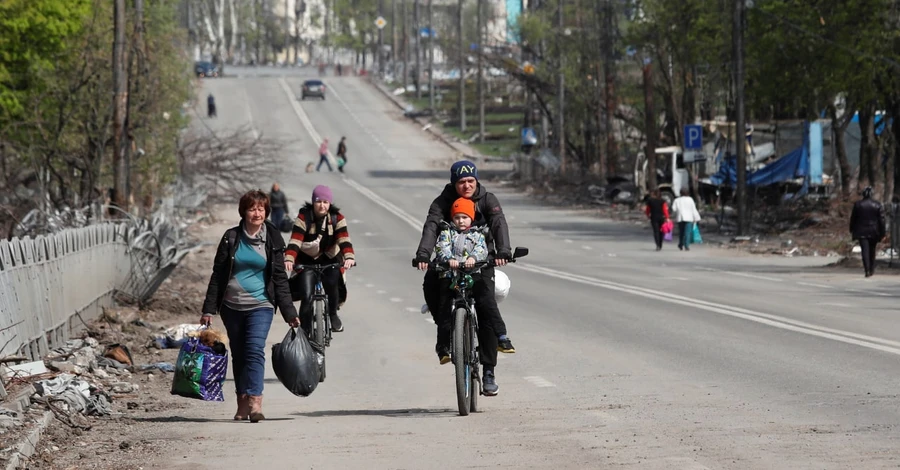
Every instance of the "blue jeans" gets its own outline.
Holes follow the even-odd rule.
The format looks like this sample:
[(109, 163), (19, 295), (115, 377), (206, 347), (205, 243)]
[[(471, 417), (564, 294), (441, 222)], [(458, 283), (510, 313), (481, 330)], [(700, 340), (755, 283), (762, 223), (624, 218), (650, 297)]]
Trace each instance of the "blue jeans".
[(255, 396), (262, 396), (265, 370), (265, 343), (274, 317), (274, 308), (268, 307), (245, 311), (235, 311), (224, 305), (220, 313), (228, 335), (232, 357), (233, 373), (237, 395), (244, 394)]
[(333, 171), (332, 166), (331, 168), (330, 162), (325, 154), (320, 154), (320, 160), (316, 168), (316, 171), (319, 171), (323, 163), (328, 167), (329, 171)]

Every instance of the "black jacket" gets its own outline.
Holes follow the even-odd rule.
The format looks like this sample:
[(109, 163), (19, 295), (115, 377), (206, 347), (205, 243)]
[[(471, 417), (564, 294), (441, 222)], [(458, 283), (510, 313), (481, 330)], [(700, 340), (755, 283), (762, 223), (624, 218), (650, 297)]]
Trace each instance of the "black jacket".
[[(479, 182), (472, 199), (476, 206), (476, 216), (472, 226), (487, 225), (491, 231), (485, 236), (490, 255), (499, 258), (510, 259), (512, 254), (508, 227), (500, 203), (494, 194), (487, 191)], [(459, 197), (453, 184), (447, 184), (441, 194), (431, 204), (416, 254), (416, 261), (429, 261), (434, 251), (442, 220), (450, 222), (450, 210), (453, 203)]]
[(851, 213), (850, 224), (850, 231), (854, 239), (867, 238), (880, 240), (884, 237), (886, 230), (884, 209), (881, 203), (870, 198), (866, 198), (856, 202)]
[[(267, 262), (265, 276), (267, 297), (275, 307), (276, 312), (279, 308), (286, 322), (298, 316), (292, 301), (287, 275), (284, 266), (284, 255), (285, 245), (278, 228), (266, 221), (266, 242)], [(210, 314), (218, 314), (222, 306), (226, 289), (232, 274), (233, 263), (242, 224), (227, 230), (218, 246), (202, 312)]]
[(287, 212), (288, 208), (287, 198), (284, 192), (280, 190), (276, 191), (271, 191), (269, 195), (271, 209), (281, 209)]

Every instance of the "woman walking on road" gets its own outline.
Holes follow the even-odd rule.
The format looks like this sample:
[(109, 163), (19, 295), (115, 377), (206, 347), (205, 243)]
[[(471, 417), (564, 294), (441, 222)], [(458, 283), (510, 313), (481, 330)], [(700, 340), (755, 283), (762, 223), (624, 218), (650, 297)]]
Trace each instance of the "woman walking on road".
[(218, 246), (200, 321), (201, 325), (209, 325), (213, 316), (220, 313), (226, 329), (232, 354), (232, 364), (238, 405), (234, 420), (249, 420), (254, 423), (265, 419), (261, 409), (265, 369), (265, 344), (275, 310), (279, 308), (285, 321), (294, 328), (300, 325), (298, 314), (292, 302), (287, 275), (284, 269), (284, 241), (277, 228), (265, 220), (270, 211), (269, 199), (265, 193), (254, 189), (241, 197), (239, 204), (240, 224), (226, 231)]
[(650, 198), (646, 202), (645, 213), (650, 220), (657, 252), (661, 250), (663, 245), (663, 238), (662, 227), (663, 223), (669, 219), (669, 213), (668, 204), (660, 196), (660, 191), (656, 189), (651, 192)]
[(673, 201), (672, 209), (675, 214), (679, 229), (679, 249), (689, 251), (689, 247), (692, 235), (693, 228), (693, 224), (699, 222), (701, 218), (694, 201), (689, 195), (689, 191), (683, 187), (680, 192), (680, 196)]

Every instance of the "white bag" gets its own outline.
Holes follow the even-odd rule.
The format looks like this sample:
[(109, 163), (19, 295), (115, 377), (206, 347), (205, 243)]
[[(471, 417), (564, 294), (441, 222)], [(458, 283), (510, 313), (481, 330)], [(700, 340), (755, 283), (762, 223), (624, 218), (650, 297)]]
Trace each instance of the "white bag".
[(502, 302), (508, 295), (510, 288), (511, 283), (507, 275), (503, 272), (495, 268), (495, 298), (498, 304)]

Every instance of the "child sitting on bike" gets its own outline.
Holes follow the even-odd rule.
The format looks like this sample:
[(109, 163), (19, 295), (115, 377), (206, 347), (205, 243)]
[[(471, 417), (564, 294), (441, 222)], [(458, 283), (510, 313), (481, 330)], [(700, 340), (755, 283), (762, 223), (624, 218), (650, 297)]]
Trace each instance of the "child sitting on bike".
[[(477, 262), (485, 261), (488, 256), (488, 250), (484, 234), (480, 229), (471, 227), (475, 214), (475, 204), (471, 199), (459, 198), (453, 204), (451, 208), (451, 216), (452, 224), (444, 224), (443, 230), (439, 234), (435, 248), (435, 263), (447, 263), (451, 269), (455, 270), (462, 266), (470, 268)], [(437, 321), (437, 335), (436, 352), (442, 365), (450, 362), (450, 340), (453, 318), (450, 312), (452, 296), (451, 288), (454, 272), (448, 271), (441, 274), (441, 293), (440, 312), (435, 316)]]

